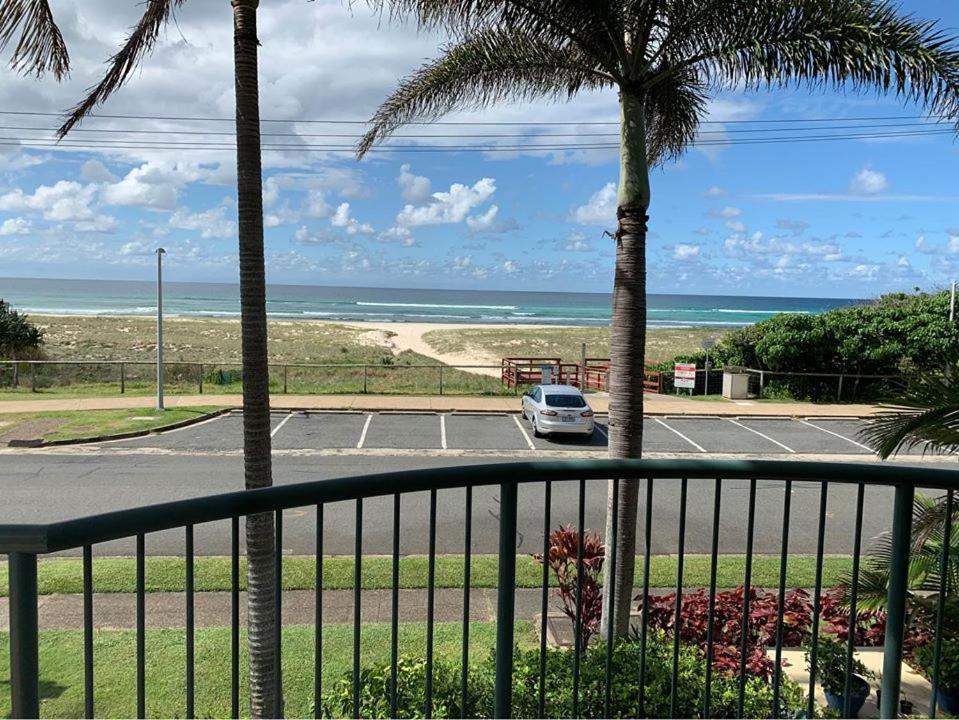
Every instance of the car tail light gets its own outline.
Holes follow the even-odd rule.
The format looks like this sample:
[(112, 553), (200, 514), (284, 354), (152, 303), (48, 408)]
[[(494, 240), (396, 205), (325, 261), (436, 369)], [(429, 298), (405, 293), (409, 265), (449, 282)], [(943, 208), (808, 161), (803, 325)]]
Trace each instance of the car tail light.
[(558, 412), (554, 410), (551, 410), (545, 409), (538, 412), (542, 415), (549, 416), (557, 416)]
[(588, 418), (593, 417), (594, 413), (590, 410), (588, 410), (580, 413), (581, 417)]

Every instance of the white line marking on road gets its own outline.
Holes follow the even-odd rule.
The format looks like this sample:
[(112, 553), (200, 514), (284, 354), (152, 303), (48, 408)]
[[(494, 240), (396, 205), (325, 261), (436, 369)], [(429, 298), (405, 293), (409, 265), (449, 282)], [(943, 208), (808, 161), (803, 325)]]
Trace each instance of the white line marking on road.
[(784, 444), (765, 434), (747, 426), (731, 418), (725, 418), (731, 423), (757, 435), (777, 445), (790, 453), (795, 453), (796, 451)]
[(840, 434), (809, 422), (806, 420), (799, 419), (798, 421), (803, 424), (839, 438), (844, 440), (860, 448), (873, 453), (873, 449), (867, 446)]
[(368, 414), (366, 420), (362, 429), (360, 438), (357, 444), (357, 449), (362, 449), (365, 442), (370, 425), (373, 418), (373, 413)]
[(704, 453), (708, 452), (704, 448), (676, 429), (670, 426), (657, 417), (653, 417), (652, 419), (690, 444), (700, 452)]
[(447, 443), (446, 422), (446, 417), (444, 414), (440, 414), (440, 426), (441, 448), (445, 450), (448, 448)]
[(597, 423), (594, 423), (594, 430), (596, 430), (600, 432), (603, 436), (605, 438), (608, 440), (608, 433), (602, 426)]
[(270, 436), (272, 438), (277, 435), (277, 434), (289, 420), (293, 417), (293, 413), (291, 412), (271, 431)]
[(526, 430), (521, 423), (518, 416), (514, 415), (513, 414), (512, 418), (516, 425), (519, 430), (523, 436), (530, 450), (535, 450), (536, 448), (533, 442), (528, 434)]

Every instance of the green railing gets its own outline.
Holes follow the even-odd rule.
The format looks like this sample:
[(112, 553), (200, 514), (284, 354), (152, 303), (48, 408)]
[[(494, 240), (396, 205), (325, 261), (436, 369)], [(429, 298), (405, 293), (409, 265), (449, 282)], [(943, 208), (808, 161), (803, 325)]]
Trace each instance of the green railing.
[[(905, 627), (913, 498), (918, 487), (947, 495), (946, 533), (949, 533), (954, 488), (959, 486), (959, 471), (872, 464), (781, 462), (780, 461), (582, 461), (474, 465), (279, 485), (268, 489), (229, 493), (44, 524), (0, 525), (0, 553), (9, 554), (10, 653), (13, 717), (37, 717), (40, 710), (37, 556), (74, 549), (83, 549), (84, 665), (85, 715), (94, 716), (93, 581), (94, 545), (119, 539), (136, 538), (136, 679), (137, 715), (145, 715), (146, 673), (145, 643), (145, 536), (157, 532), (183, 528), (187, 569), (185, 623), (187, 716), (194, 715), (194, 526), (215, 521), (230, 521), (232, 548), (231, 715), (239, 716), (240, 680), (239, 679), (240, 518), (261, 513), (274, 513), (274, 575), (271, 577), (277, 599), (281, 597), (283, 510), (312, 506), (316, 511), (316, 608), (322, 609), (324, 508), (335, 501), (355, 503), (353, 716), (360, 715), (360, 651), (364, 500), (375, 497), (393, 497), (393, 631), (391, 635), (394, 676), (390, 698), (391, 715), (396, 716), (397, 604), (401, 499), (411, 493), (429, 493), (426, 687), (423, 707), (428, 718), (432, 710), (437, 494), (461, 488), (465, 491), (465, 589), (462, 625), (464, 649), (468, 647), (471, 537), (474, 489), (486, 486), (499, 488), (498, 567), (496, 615), (495, 717), (511, 717), (512, 706), (516, 549), (519, 486), (543, 485), (543, 551), (548, 554), (554, 487), (562, 483), (575, 483), (578, 536), (572, 703), (577, 713), (581, 683), (584, 509), (588, 492), (607, 493), (606, 480), (617, 487), (629, 481), (641, 482), (646, 490), (640, 501), (645, 517), (642, 578), (643, 607), (649, 607), (652, 507), (656, 487), (679, 485), (677, 576), (670, 710), (675, 714), (682, 601), (683, 565), (690, 482), (713, 483), (713, 509), (709, 627), (713, 627), (723, 483), (736, 480), (748, 483), (738, 714), (744, 711), (746, 649), (759, 482), (781, 483), (783, 490), (779, 610), (775, 635), (776, 661), (770, 717), (780, 717), (781, 658), (785, 616), (782, 614), (794, 485), (809, 482), (819, 490), (812, 652), (815, 657), (823, 589), (821, 586), (829, 486), (851, 486), (857, 490), (853, 524), (854, 563), (858, 569), (866, 493), (876, 488), (893, 488), (893, 510), (889, 519), (892, 549), (883, 658), (881, 717), (897, 717)], [(859, 574), (853, 573), (849, 602), (846, 709), (848, 712)], [(317, 612), (315, 631), (315, 708), (319, 714), (321, 690), (322, 618)], [(544, 689), (546, 622), (540, 624), (539, 716), (548, 714)], [(646, 688), (645, 661), (636, 680), (636, 715), (643, 716)], [(613, 643), (607, 641), (604, 715), (610, 716), (610, 672)], [(709, 694), (713, 646), (712, 629), (706, 651), (706, 717), (710, 716)], [(273, 630), (279, 671), (282, 619), (278, 601)], [(939, 592), (936, 653), (941, 647), (945, 592)], [(549, 580), (544, 566), (541, 607), (544, 619), (548, 609)], [(816, 677), (814, 671), (809, 680), (808, 712), (812, 716)], [(639, 631), (645, 653), (649, 616), (643, 612)], [(614, 552), (608, 560), (610, 577), (615, 575), (617, 559)], [(467, 695), (466, 651), (463, 657), (463, 696)], [(612, 546), (615, 547), (617, 522), (613, 520)], [(947, 563), (949, 543), (944, 543), (943, 563)], [(279, 692), (274, 714), (282, 714)], [(938, 669), (933, 670), (932, 684), (937, 687)], [(929, 713), (935, 716), (935, 691)], [(674, 533), (674, 525), (656, 531)]]

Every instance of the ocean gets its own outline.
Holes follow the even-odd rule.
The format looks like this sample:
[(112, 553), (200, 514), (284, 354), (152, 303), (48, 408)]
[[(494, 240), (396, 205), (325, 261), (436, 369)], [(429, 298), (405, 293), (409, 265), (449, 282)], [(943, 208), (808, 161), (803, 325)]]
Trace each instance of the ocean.
[[(577, 325), (582, 326), (601, 326), (610, 324), (611, 296), (607, 293), (576, 293), (375, 288), (270, 285), (267, 292), (268, 313), (272, 318), (346, 321)], [(154, 282), (0, 278), (0, 297), (20, 311), (38, 314), (126, 315), (150, 315), (156, 313), (155, 286)], [(648, 298), (648, 323), (649, 327), (680, 328), (707, 326), (744, 326), (760, 321), (782, 312), (817, 313), (862, 301), (844, 299), (650, 294)], [(170, 316), (239, 317), (238, 286), (228, 284), (164, 282), (164, 314)]]

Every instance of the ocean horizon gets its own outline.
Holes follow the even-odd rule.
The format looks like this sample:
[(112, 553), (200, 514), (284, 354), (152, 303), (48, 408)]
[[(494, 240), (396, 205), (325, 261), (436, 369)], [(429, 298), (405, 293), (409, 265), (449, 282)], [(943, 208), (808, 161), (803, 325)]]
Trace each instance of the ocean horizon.
[[(361, 322), (401, 322), (475, 324), (534, 324), (590, 326), (608, 325), (611, 318), (611, 294), (603, 293), (537, 292), (383, 288), (289, 285), (267, 285), (267, 313), (273, 319)], [(32, 314), (92, 315), (153, 315), (156, 311), (155, 283), (147, 281), (117, 281), (15, 278), (0, 278), (0, 297), (20, 311)], [(648, 294), (648, 326), (652, 328), (735, 327), (753, 324), (782, 312), (812, 314), (867, 301), (854, 299), (658, 294)], [(239, 292), (237, 284), (164, 282), (164, 315), (171, 317), (239, 317)]]

